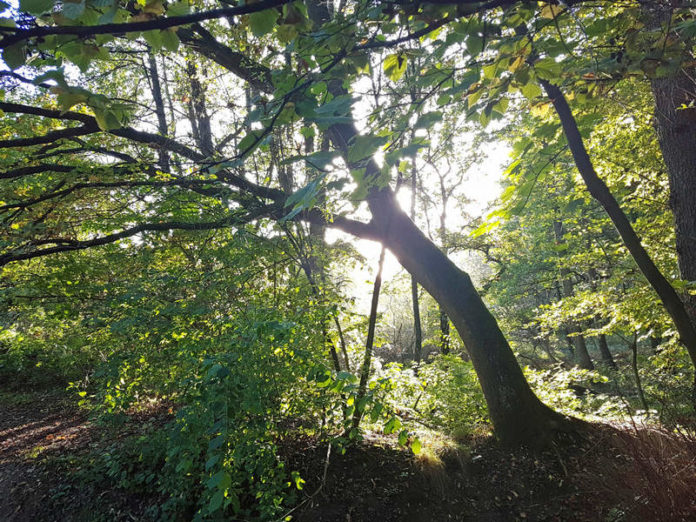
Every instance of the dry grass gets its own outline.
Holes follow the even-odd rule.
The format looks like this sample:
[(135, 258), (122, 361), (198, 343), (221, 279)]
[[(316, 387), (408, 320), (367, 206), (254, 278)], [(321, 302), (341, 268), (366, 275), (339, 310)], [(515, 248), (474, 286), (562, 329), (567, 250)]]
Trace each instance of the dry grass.
[(671, 432), (654, 426), (641, 425), (623, 426), (610, 430), (596, 442), (604, 456), (588, 467), (585, 479), (587, 490), (594, 490), (595, 494), (615, 498), (618, 504), (614, 520), (687, 521), (696, 520), (696, 439), (692, 434)]

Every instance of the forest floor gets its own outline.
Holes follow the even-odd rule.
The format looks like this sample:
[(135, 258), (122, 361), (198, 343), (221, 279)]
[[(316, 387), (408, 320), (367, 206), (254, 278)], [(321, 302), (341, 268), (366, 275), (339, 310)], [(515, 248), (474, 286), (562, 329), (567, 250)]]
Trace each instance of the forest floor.
[[(417, 456), (397, 446), (392, 438), (369, 433), (363, 442), (342, 455), (335, 450), (327, 456), (327, 444), (311, 437), (290, 437), (280, 446), (289, 469), (298, 469), (307, 481), (297, 504), (289, 514), (298, 521), (377, 522), (400, 521), (510, 521), (514, 520), (585, 521), (696, 520), (696, 501), (694, 493), (694, 448), (659, 434), (639, 437), (605, 427), (582, 442), (565, 444), (543, 454), (502, 448), (486, 435), (460, 446), (433, 444)], [(149, 507), (162, 500), (117, 487), (110, 478), (82, 473), (80, 468), (109, 444), (136, 434), (145, 423), (164, 423), (168, 417), (168, 411), (155, 411), (133, 417), (111, 440), (105, 440), (103, 428), (94, 424), (62, 393), (49, 391), (31, 394), (0, 393), (0, 520), (9, 522), (34, 521), (146, 520)], [(641, 458), (643, 452), (650, 451), (656, 459)], [(673, 479), (684, 474), (685, 480)]]

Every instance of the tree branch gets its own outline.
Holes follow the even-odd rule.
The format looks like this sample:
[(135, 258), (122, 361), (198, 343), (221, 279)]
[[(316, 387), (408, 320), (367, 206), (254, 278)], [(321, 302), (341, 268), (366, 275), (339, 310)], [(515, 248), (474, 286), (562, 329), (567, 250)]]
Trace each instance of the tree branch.
[(250, 3), (240, 6), (215, 9), (181, 16), (166, 17), (140, 22), (102, 24), (89, 26), (61, 26), (37, 27), (30, 29), (16, 29), (6, 28), (8, 32), (15, 31), (0, 39), (0, 50), (22, 41), (36, 37), (44, 37), (52, 35), (72, 35), (82, 37), (103, 34), (112, 34), (116, 35), (134, 32), (140, 32), (181, 26), (207, 20), (232, 17), (238, 15), (249, 14), (281, 6), (293, 0), (261, 0), (258, 2)]
[(52, 247), (22, 252), (14, 252), (0, 255), (0, 266), (17, 261), (26, 260), (63, 252), (83, 250), (116, 242), (143, 232), (164, 232), (172, 230), (189, 230), (193, 231), (225, 228), (237, 225), (245, 224), (258, 218), (273, 212), (273, 205), (266, 205), (249, 212), (245, 215), (234, 214), (216, 221), (191, 223), (187, 222), (176, 222), (145, 223), (114, 233), (88, 240), (76, 240), (60, 238), (54, 238), (40, 241), (42, 245), (52, 243), (56, 245)]

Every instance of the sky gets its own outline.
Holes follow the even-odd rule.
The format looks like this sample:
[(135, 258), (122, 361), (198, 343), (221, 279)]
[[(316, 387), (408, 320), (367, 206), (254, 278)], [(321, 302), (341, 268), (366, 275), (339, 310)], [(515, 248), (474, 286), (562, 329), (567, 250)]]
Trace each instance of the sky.
[[(464, 222), (458, 217), (465, 213), (475, 216), (486, 216), (490, 206), (502, 192), (501, 186), (502, 174), (509, 162), (509, 148), (505, 144), (498, 142), (485, 144), (486, 159), (476, 167), (465, 182), (464, 191), (471, 201), (464, 208), (458, 207), (458, 203), (452, 201), (448, 208), (448, 224), (453, 228)], [(339, 239), (352, 242), (360, 253), (366, 260), (366, 266), (357, 266), (350, 272), (351, 286), (344, 289), (347, 295), (355, 297), (357, 310), (361, 313), (368, 313), (377, 265), (382, 244), (372, 241), (355, 239), (354, 237), (334, 229), (328, 229), (327, 240), (330, 244)], [(396, 258), (387, 250), (383, 272), (383, 279), (385, 283), (397, 277), (403, 270)], [(406, 187), (401, 187), (397, 198), (403, 209), (408, 212), (411, 198), (410, 190)], [(460, 256), (455, 260), (462, 269), (467, 270), (467, 264), (480, 262), (477, 256)]]

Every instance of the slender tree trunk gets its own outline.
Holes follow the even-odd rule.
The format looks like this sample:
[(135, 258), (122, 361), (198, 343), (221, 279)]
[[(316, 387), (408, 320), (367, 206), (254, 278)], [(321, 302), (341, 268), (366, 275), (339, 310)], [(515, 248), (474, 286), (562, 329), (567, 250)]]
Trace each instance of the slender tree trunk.
[[(448, 254), (447, 235), (446, 231), (447, 205), (449, 197), (443, 181), (440, 182), (441, 187), (442, 209), (440, 216), (440, 227), (439, 232), (442, 252), (446, 255)], [(439, 311), (440, 333), (440, 346), (442, 355), (450, 353), (450, 323), (447, 315), (442, 306), (438, 305)]]
[(337, 313), (335, 313), (333, 319), (334, 317), (334, 322), (337, 329), (341, 349), (344, 360), (345, 367), (347, 371), (351, 371), (350, 362), (347, 350), (347, 347), (344, 334), (341, 326), (339, 318)]
[(632, 354), (631, 364), (632, 370), (636, 384), (637, 391), (641, 404), (646, 412), (649, 410), (649, 407), (645, 397), (640, 376), (639, 374), (637, 362), (637, 334), (634, 334), (632, 342), (630, 343), (630, 347)]
[(203, 154), (211, 157), (214, 153), (210, 117), (207, 111), (204, 89), (198, 78), (196, 65), (191, 61), (187, 61), (187, 72), (191, 89), (190, 113), (192, 114), (192, 125), (197, 144)]
[(682, 342), (687, 349), (693, 364), (696, 365), (696, 329), (693, 324), (684, 304), (675, 290), (657, 267), (645, 249), (627, 217), (605, 184), (596, 173), (583, 142), (582, 138), (571, 110), (563, 94), (559, 88), (545, 80), (539, 80), (554, 106), (558, 114), (577, 167), (590, 193), (603, 207), (609, 216), (639, 268), (659, 296), (672, 319)]
[[(582, 331), (574, 321), (568, 327), (571, 341), (574, 347), (574, 351), (578, 365), (582, 368), (591, 370), (595, 368), (588, 351), (585, 338), (580, 332)], [(570, 298), (574, 295), (573, 288), (573, 284), (570, 278), (570, 272), (565, 266), (560, 265), (560, 273), (562, 280), (563, 293), (566, 298)], [(564, 243), (563, 234), (563, 227), (561, 221), (555, 219), (553, 225), (556, 242), (559, 245)]]
[(597, 337), (599, 350), (603, 361), (607, 366), (616, 371), (617, 367), (612, 355), (609, 348), (607, 340), (605, 334), (601, 334)]
[[(598, 336), (597, 342), (601, 357), (604, 363), (611, 369), (616, 370), (617, 367), (609, 348), (605, 333)], [(597, 290), (597, 282), (600, 278), (596, 268), (592, 267), (588, 270), (588, 279), (591, 289), (596, 292)], [(594, 327), (600, 327), (601, 324), (599, 319), (594, 319)], [(592, 246), (588, 244), (588, 249)]]
[(450, 329), (449, 318), (443, 308), (438, 304), (439, 311), (440, 333), (440, 345), (442, 354), (448, 354), (450, 351)]
[[(153, 98), (155, 105), (155, 110), (158, 122), (158, 130), (159, 134), (166, 137), (168, 133), (168, 129), (160, 80), (155, 56), (150, 51), (148, 54), (148, 66)], [(169, 163), (169, 156), (166, 150), (160, 148), (158, 151), (159, 164), (163, 171), (168, 172), (170, 168)]]
[(353, 428), (358, 429), (363, 413), (358, 407), (358, 404), (362, 403), (361, 399), (365, 397), (367, 390), (367, 386), (371, 369), (371, 362), (372, 358), (377, 317), (377, 313), (382, 281), (382, 274), (386, 250), (383, 245), (380, 255), (373, 290), (366, 343), (364, 355), (360, 373), (360, 378), (357, 396), (355, 403), (355, 410), (353, 416)]
[[(417, 364), (421, 361), (422, 353), (422, 333), (418, 289), (418, 284), (414, 276), (411, 274), (411, 291), (414, 327), (414, 359)], [(416, 162), (414, 158), (412, 169), (411, 178), (411, 201), (410, 216), (412, 221), (415, 221), (416, 207), (417, 175)]]

